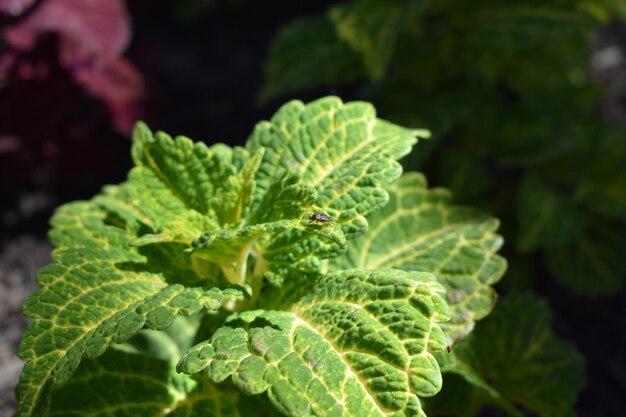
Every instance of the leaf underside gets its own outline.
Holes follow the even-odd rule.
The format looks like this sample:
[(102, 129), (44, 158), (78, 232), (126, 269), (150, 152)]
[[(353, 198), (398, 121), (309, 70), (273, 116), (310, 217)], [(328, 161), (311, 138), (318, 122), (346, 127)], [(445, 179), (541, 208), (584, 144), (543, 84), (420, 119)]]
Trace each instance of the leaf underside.
[(81, 364), (73, 378), (53, 392), (49, 417), (77, 417), (97, 415), (159, 417), (185, 417), (194, 416), (219, 417), (223, 416), (242, 417), (261, 415), (268, 417), (279, 416), (272, 406), (261, 398), (249, 397), (243, 395), (233, 387), (223, 384), (216, 386), (204, 378), (190, 376), (176, 372), (175, 362), (117, 349), (111, 349), (96, 359), (86, 360)]

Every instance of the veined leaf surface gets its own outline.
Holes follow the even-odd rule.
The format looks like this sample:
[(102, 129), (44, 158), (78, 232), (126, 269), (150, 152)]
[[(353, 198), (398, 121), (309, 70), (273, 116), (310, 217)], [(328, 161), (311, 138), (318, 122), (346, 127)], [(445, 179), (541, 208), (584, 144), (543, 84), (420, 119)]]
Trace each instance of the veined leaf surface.
[(52, 384), (66, 381), (72, 374), (84, 356), (93, 358), (102, 354), (111, 342), (120, 343), (128, 339), (145, 325), (155, 329), (163, 329), (169, 326), (177, 315), (192, 315), (203, 309), (216, 310), (221, 306), (225, 297), (242, 298), (243, 292), (236, 290), (220, 290), (216, 288), (186, 287), (167, 280), (173, 278), (152, 271), (146, 264), (147, 258), (133, 249), (131, 238), (124, 229), (105, 224), (106, 213), (85, 202), (78, 202), (61, 207), (52, 220), (51, 240), (59, 247), (52, 253), (55, 263), (41, 269), (38, 275), (38, 282), (45, 287), (29, 297), (24, 306), (24, 314), (35, 319), (28, 327), (18, 353), (26, 362), (18, 389), (21, 416), (43, 413), (47, 406), (48, 394)]
[(220, 382), (231, 376), (234, 384), (246, 394), (258, 394), (268, 391), (269, 397), (278, 410), (289, 416), (313, 415), (326, 416), (424, 416), (418, 397), (434, 395), (441, 387), (441, 377), (438, 364), (431, 352), (446, 350), (446, 339), (438, 323), (448, 319), (448, 311), (443, 295), (444, 289), (431, 274), (388, 270), (352, 270), (327, 274), (315, 280), (287, 284), (264, 299), (272, 301), (268, 309), (236, 313), (209, 340), (194, 347), (179, 363), (179, 370), (192, 374), (205, 370), (211, 381)]
[[(352, 239), (368, 230), (365, 215), (382, 207), (389, 200), (384, 186), (399, 176), (402, 169), (396, 160), (407, 154), (419, 136), (427, 136), (427, 132), (404, 128), (376, 118), (375, 110), (370, 104), (362, 102), (344, 103), (336, 97), (327, 97), (305, 105), (297, 100), (283, 106), (270, 121), (259, 123), (246, 145), (251, 154), (265, 148), (263, 159), (257, 172), (255, 194), (251, 211), (272, 211), (260, 210), (267, 195), (286, 170), (298, 174), (302, 179), (302, 186), (314, 188), (318, 192), (313, 206), (333, 219), (331, 226), (339, 225), (346, 239)], [(273, 283), (280, 283), (290, 264), (297, 264), (300, 271), (311, 272), (319, 269), (319, 259), (338, 255), (344, 248), (339, 245), (330, 246), (318, 237), (324, 236), (325, 225), (314, 235), (308, 231), (294, 229), (279, 233), (266, 247), (259, 251), (269, 264), (264, 272)]]
[[(315, 188), (301, 184), (300, 177), (296, 172), (285, 171), (270, 187), (252, 213), (237, 228), (208, 230), (204, 232), (192, 242), (195, 254), (201, 258), (222, 264), (222, 268), (229, 281), (241, 284), (246, 276), (247, 260), (249, 253), (254, 252), (258, 263), (264, 262), (267, 268), (263, 273), (271, 280), (277, 276), (282, 276), (285, 272), (299, 268), (309, 272), (316, 272), (318, 268), (317, 256), (322, 258), (344, 251), (346, 244), (346, 239), (339, 225), (335, 222), (319, 225), (309, 220), (310, 214), (319, 210), (313, 204), (318, 196)], [(317, 235), (316, 246), (302, 245), (301, 240)], [(308, 262), (313, 262), (313, 267), (307, 271)], [(272, 238), (282, 233), (282, 238)], [(267, 250), (268, 245), (273, 249)]]
[[(418, 133), (377, 119), (371, 106), (364, 103), (343, 103), (333, 96), (307, 105), (295, 101), (283, 107), (271, 121), (260, 123), (245, 149), (216, 145), (211, 148), (180, 136), (174, 139), (161, 132), (153, 134), (141, 123), (134, 132), (132, 154), (136, 165), (124, 183), (108, 187), (93, 200), (65, 205), (53, 217), (52, 241), (58, 247), (54, 254), (55, 263), (41, 270), (38, 279), (44, 288), (30, 297), (25, 306), (25, 314), (34, 318), (24, 337), (19, 355), (27, 362), (19, 385), (20, 416), (39, 415), (47, 411), (50, 388), (70, 378), (83, 357), (99, 357), (111, 343), (121, 343), (145, 326), (160, 330), (169, 326), (177, 315), (192, 315), (203, 309), (211, 311), (219, 309), (225, 299), (242, 299), (248, 292), (246, 260), (254, 256), (257, 285), (264, 275), (274, 283), (280, 283), (288, 271), (318, 272), (321, 260), (345, 251), (346, 234), (352, 237), (366, 229), (364, 215), (386, 203), (387, 195), (382, 186), (400, 174), (400, 166), (395, 160), (408, 152)], [(321, 224), (307, 220), (315, 212), (329, 213), (336, 220)], [(225, 279), (244, 286), (229, 290)], [(236, 278), (228, 274), (234, 259)], [(325, 150), (330, 145), (338, 147), (339, 152)]]
[(446, 288), (452, 316), (450, 321), (441, 325), (453, 341), (470, 332), (475, 322), (490, 313), (495, 301), (495, 292), (491, 286), (500, 279), (506, 268), (506, 261), (495, 252), (502, 246), (502, 238), (495, 233), (498, 226), (497, 220), (475, 210), (451, 205), (451, 195), (447, 190), (441, 189), (428, 190), (424, 176), (415, 172), (404, 175), (389, 187), (390, 201), (383, 209), (367, 217), (371, 228), (366, 234), (350, 243), (347, 254), (329, 261), (330, 268), (396, 268), (409, 271), (426, 271), (434, 274)]
[(283, 106), (270, 121), (259, 123), (246, 146), (253, 153), (263, 146), (266, 151), (256, 178), (257, 186), (254, 200), (258, 203), (274, 180), (286, 169), (292, 169), (301, 175), (303, 184), (315, 187), (318, 193), (316, 205), (324, 210), (340, 224), (347, 238), (351, 239), (365, 232), (367, 225), (364, 216), (386, 204), (388, 196), (383, 187), (398, 177), (402, 170), (396, 160), (407, 154), (419, 136), (427, 136), (428, 132), (404, 128), (376, 118), (375, 110), (371, 104), (363, 102), (352, 102), (344, 104), (338, 97), (327, 97), (305, 105), (299, 101), (293, 101)]
[(133, 136), (132, 156), (136, 166), (152, 172), (160, 181), (163, 187), (169, 189), (174, 198), (170, 196), (163, 197), (165, 201), (171, 205), (176, 204), (181, 204), (188, 210), (193, 210), (204, 215), (213, 215), (221, 220), (220, 224), (225, 224), (224, 217), (231, 216), (230, 211), (224, 210), (222, 206), (224, 200), (221, 195), (233, 184), (231, 178), (237, 174), (238, 169), (231, 161), (233, 155), (225, 155), (226, 146), (217, 148), (217, 152), (211, 149), (201, 142), (194, 142), (184, 136), (179, 136), (173, 139), (164, 132), (157, 132), (154, 136), (144, 124), (139, 123), (135, 129)]

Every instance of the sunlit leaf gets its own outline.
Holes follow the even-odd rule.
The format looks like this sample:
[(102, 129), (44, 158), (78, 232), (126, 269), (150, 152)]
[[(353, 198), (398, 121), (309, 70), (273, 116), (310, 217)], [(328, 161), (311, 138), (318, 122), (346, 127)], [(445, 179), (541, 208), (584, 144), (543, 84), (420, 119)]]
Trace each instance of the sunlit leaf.
[(443, 189), (427, 189), (425, 177), (417, 173), (410, 173), (403, 176), (389, 187), (390, 202), (381, 210), (368, 217), (370, 228), (366, 234), (349, 245), (348, 252), (344, 256), (331, 260), (331, 268), (396, 268), (409, 271), (424, 271), (433, 273), (446, 288), (452, 314), (451, 321), (442, 325), (452, 342), (471, 331), (475, 321), (481, 319), (489, 313), (495, 301), (495, 294), (492, 285), (500, 279), (506, 268), (506, 261), (496, 253), (502, 244), (502, 238), (495, 233), (498, 226), (497, 220), (470, 208), (452, 205), (450, 192)]
[(327, 274), (315, 280), (286, 286), (267, 296), (271, 310), (249, 311), (235, 314), (208, 340), (194, 347), (180, 362), (179, 369), (191, 375), (204, 370), (211, 381), (220, 382), (231, 376), (236, 386), (247, 394), (259, 394), (266, 391), (275, 407), (288, 416), (312, 415), (325, 416), (424, 416), (418, 397), (433, 396), (441, 387), (441, 376), (432, 352), (445, 350), (447, 346), (445, 337), (438, 323), (448, 318), (447, 306), (442, 296), (444, 289), (430, 274), (388, 270), (354, 270)]

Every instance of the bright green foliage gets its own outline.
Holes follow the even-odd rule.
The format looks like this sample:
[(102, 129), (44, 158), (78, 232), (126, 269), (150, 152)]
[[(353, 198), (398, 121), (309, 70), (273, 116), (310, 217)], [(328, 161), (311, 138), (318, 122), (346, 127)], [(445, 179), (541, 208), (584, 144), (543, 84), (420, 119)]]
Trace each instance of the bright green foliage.
[[(315, 235), (321, 238), (317, 249), (303, 254), (307, 258), (299, 262), (301, 266), (306, 264), (306, 260), (312, 259), (314, 254), (321, 254), (322, 250), (330, 253), (342, 250), (346, 245), (346, 240), (338, 223), (333, 223), (321, 228), (308, 220), (308, 214), (319, 210), (313, 205), (318, 197), (315, 187), (300, 184), (300, 175), (294, 172), (283, 171), (266, 192), (247, 221), (241, 228), (228, 230), (212, 230), (202, 233), (192, 244), (198, 257), (225, 265), (224, 272), (229, 277), (234, 277), (235, 282), (242, 283), (241, 279), (245, 278), (246, 259), (253, 245), (268, 235), (277, 235), (283, 238), (291, 238), (295, 231), (299, 231), (298, 238), (303, 240), (308, 235)], [(294, 260), (292, 253), (280, 253), (271, 257), (266, 254), (265, 259), (274, 267), (278, 265), (286, 267), (293, 266)], [(265, 271), (272, 279), (275, 275), (275, 268)], [(288, 243), (295, 249), (296, 244), (289, 239)], [(287, 246), (282, 242), (281, 247)], [(232, 269), (228, 265), (235, 265)]]
[(276, 311), (255, 310), (233, 315), (209, 340), (196, 346), (181, 361), (180, 368), (186, 373), (196, 373), (206, 368), (210, 379), (217, 383), (232, 375), (234, 384), (247, 394), (258, 394), (267, 390), (272, 403), (287, 416), (309, 415), (364, 416), (381, 416), (422, 415), (418, 396), (432, 396), (441, 388), (441, 377), (438, 364), (430, 352), (444, 350), (446, 346), (445, 336), (437, 323), (448, 319), (446, 303), (442, 297), (444, 289), (430, 274), (391, 270), (349, 270), (325, 275), (307, 284), (287, 285), (268, 297)]
[[(521, 2), (498, 0), (454, 1), (396, 0), (351, 0), (330, 6), (325, 14), (288, 24), (275, 40), (268, 58), (264, 98), (289, 94), (304, 88), (327, 86), (331, 90), (348, 81), (357, 95), (373, 102), (384, 116), (411, 126), (428, 126), (434, 139), (420, 144), (405, 165), (426, 172), (432, 182), (446, 186), (462, 201), (494, 212), (506, 226), (502, 235), (524, 256), (543, 267), (545, 260), (560, 281), (583, 294), (598, 294), (614, 291), (623, 285), (623, 273), (612, 267), (611, 255), (586, 255), (579, 241), (591, 242), (584, 247), (603, 247), (586, 220), (598, 213), (613, 231), (601, 234), (613, 243), (626, 233), (623, 222), (626, 215), (626, 191), (624, 133), (597, 119), (600, 90), (586, 80), (590, 42), (597, 29), (614, 18), (626, 16), (626, 2), (619, 0), (534, 0)], [(309, 53), (290, 37), (297, 26), (299, 36), (318, 49), (344, 50), (343, 56), (332, 59)], [(558, 266), (566, 255), (576, 254), (578, 272), (568, 267), (567, 274)], [(603, 283), (590, 290), (581, 283), (594, 281), (581, 272), (599, 274)], [(356, 54), (358, 63), (346, 70), (348, 56), (353, 61)], [(289, 65), (297, 55), (302, 65)], [(325, 30), (313, 28), (312, 21)]]
[(316, 205), (325, 210), (339, 223), (348, 237), (353, 238), (363, 233), (368, 225), (363, 216), (384, 206), (389, 198), (381, 185), (389, 183), (400, 175), (402, 168), (395, 160), (405, 156), (416, 142), (416, 136), (428, 136), (427, 132), (404, 128), (376, 118), (375, 110), (370, 103), (355, 102), (344, 105), (338, 98), (330, 97), (305, 105), (296, 101), (283, 106), (270, 121), (259, 123), (248, 142), (247, 148), (253, 153), (265, 147), (265, 156), (256, 177), (257, 185), (254, 202), (260, 201), (270, 186), (284, 170), (290, 169), (302, 175), (302, 183), (314, 187), (318, 193)]
[(203, 309), (216, 310), (221, 306), (225, 296), (241, 298), (243, 292), (236, 290), (223, 291), (216, 288), (186, 287), (167, 280), (172, 278), (152, 271), (146, 263), (149, 259), (133, 249), (131, 239), (125, 230), (106, 224), (106, 214), (91, 203), (77, 202), (62, 207), (53, 217), (50, 238), (57, 247), (53, 255), (55, 263), (40, 270), (37, 279), (44, 288), (29, 297), (24, 306), (24, 314), (35, 319), (28, 327), (19, 350), (20, 357), (27, 361), (19, 384), (18, 393), (21, 404), (21, 415), (39, 414), (45, 406), (50, 384), (64, 382), (71, 376), (83, 356), (96, 357), (102, 354), (111, 342), (118, 343), (125, 341), (144, 326), (161, 330), (169, 326), (177, 315), (192, 315)]
[[(294, 101), (282, 107), (271, 120), (257, 125), (247, 144), (247, 149), (253, 154), (264, 148), (264, 156), (256, 176), (256, 187), (251, 210), (258, 222), (265, 218), (278, 219), (280, 206), (274, 208), (274, 203), (286, 185), (291, 185), (293, 176), (284, 177), (285, 170), (301, 176), (303, 187), (294, 192), (304, 193), (312, 204), (308, 209), (309, 216), (319, 211), (331, 216), (347, 238), (351, 239), (365, 232), (368, 224), (364, 216), (387, 204), (388, 196), (383, 186), (399, 176), (402, 168), (395, 160), (407, 154), (418, 136), (425, 136), (425, 131), (407, 129), (376, 118), (374, 108), (368, 103), (356, 102), (345, 105), (336, 97), (328, 97), (307, 105)], [(336, 255), (346, 248), (341, 245), (325, 245), (314, 235), (301, 230), (305, 226), (299, 221), (291, 230), (279, 234), (261, 252), (270, 264), (266, 271), (267, 277), (273, 282), (278, 282), (287, 271), (287, 263), (309, 273), (320, 269), (315, 254), (324, 257)], [(332, 241), (339, 242), (335, 230), (331, 233), (319, 231), (316, 236), (327, 235)], [(313, 189), (317, 194), (313, 201)]]
[[(421, 416), (419, 397), (435, 394), (441, 387), (441, 374), (432, 353), (447, 348), (446, 339), (438, 323), (448, 318), (442, 287), (430, 274), (383, 269), (321, 274), (322, 260), (345, 252), (349, 241), (368, 231), (367, 216), (385, 205), (390, 197), (384, 187), (402, 174), (397, 159), (407, 154), (423, 131), (407, 129), (378, 119), (371, 104), (357, 102), (345, 104), (333, 96), (306, 105), (295, 101), (283, 106), (270, 121), (258, 124), (245, 148), (193, 143), (190, 139), (152, 132), (139, 123), (133, 135), (132, 154), (135, 164), (124, 183), (108, 187), (90, 201), (70, 203), (60, 208), (53, 217), (50, 237), (55, 246), (54, 263), (40, 270), (37, 280), (43, 287), (25, 302), (25, 314), (34, 319), (25, 333), (19, 355), (27, 362), (19, 386), (20, 416), (85, 415), (108, 411), (115, 415), (247, 415), (264, 407), (270, 416), (278, 413), (264, 400), (250, 400), (227, 384), (218, 387), (203, 377), (174, 374), (173, 365), (196, 337), (208, 338), (211, 343), (230, 331), (249, 333), (251, 324), (276, 323), (276, 331), (288, 329), (311, 338), (307, 341), (284, 333), (297, 352), (306, 342), (317, 349), (333, 347), (334, 356), (310, 356), (320, 361), (338, 361), (350, 386), (340, 387), (342, 398), (367, 402), (374, 407)], [(278, 384), (268, 390), (280, 412), (291, 413), (302, 405)], [(193, 316), (196, 325), (186, 327), (174, 324), (178, 316)], [(333, 218), (323, 223), (309, 218), (318, 212)], [(77, 402), (72, 394), (80, 389), (90, 394)], [(246, 376), (259, 381), (263, 374)], [(341, 335), (334, 326), (344, 324)], [(165, 331), (173, 341), (166, 343)]]
[[(436, 416), (440, 407), (453, 408), (456, 415), (472, 415), (483, 406), (490, 403), (498, 405), (512, 416), (524, 416), (518, 407), (532, 412), (542, 417), (565, 417), (574, 415), (572, 408), (583, 381), (583, 361), (579, 353), (568, 344), (553, 334), (550, 328), (550, 314), (546, 303), (527, 293), (509, 295), (501, 300), (491, 316), (478, 324), (472, 334), (455, 346), (453, 355), (449, 355), (443, 368), (445, 372), (444, 387), (451, 375), (461, 375), (466, 383), (457, 380), (452, 383), (449, 392), (442, 391), (441, 396), (436, 398), (429, 409)], [(468, 391), (465, 401), (456, 401), (451, 404), (449, 399), (457, 397), (455, 391)], [(467, 384), (474, 386), (473, 390)]]
[(442, 325), (451, 341), (460, 338), (472, 330), (475, 321), (481, 319), (489, 313), (495, 301), (495, 293), (491, 286), (500, 279), (506, 268), (506, 261), (495, 253), (502, 244), (502, 239), (494, 232), (498, 226), (497, 220), (470, 208), (451, 205), (451, 194), (445, 189), (428, 190), (425, 178), (416, 172), (404, 175), (389, 188), (390, 203), (381, 210), (368, 217), (370, 228), (368, 233), (352, 242), (346, 255), (330, 260), (333, 268), (349, 267), (358, 268), (396, 268), (409, 271), (425, 271), (433, 273), (447, 289), (447, 299), (452, 312), (452, 320)]
[[(377, 118), (372, 105), (362, 102), (344, 103), (332, 96), (305, 104), (295, 100), (283, 106), (271, 120), (258, 123), (245, 147), (210, 146), (153, 132), (140, 123), (133, 136), (132, 153), (135, 165), (124, 183), (107, 187), (92, 200), (67, 204), (54, 214), (50, 236), (55, 246), (54, 263), (40, 270), (37, 281), (44, 287), (26, 300), (25, 313), (34, 319), (25, 333), (19, 355), (27, 362), (19, 385), (20, 417), (33, 416), (210, 416), (426, 417), (421, 402), (442, 390), (442, 369), (462, 376), (450, 387), (474, 384), (464, 396), (475, 405), (494, 401), (515, 415), (514, 402), (539, 413), (568, 408), (574, 392), (547, 383), (516, 398), (506, 384), (522, 389), (553, 357), (558, 347), (570, 358), (570, 349), (548, 333), (546, 308), (525, 299), (501, 306), (501, 313), (472, 333), (474, 323), (489, 314), (496, 298), (492, 286), (503, 274), (506, 263), (497, 253), (502, 243), (496, 219), (474, 209), (452, 205), (448, 190), (427, 188), (425, 177), (417, 173), (404, 174), (398, 161), (427, 132), (404, 128)], [(509, 334), (512, 343), (506, 352), (489, 344)], [(529, 369), (519, 363), (530, 345)], [(315, 221), (314, 213), (329, 216), (330, 221)], [(575, 373), (577, 363), (561, 365)], [(476, 401), (473, 392), (486, 392)], [(446, 351), (454, 344), (454, 356)]]

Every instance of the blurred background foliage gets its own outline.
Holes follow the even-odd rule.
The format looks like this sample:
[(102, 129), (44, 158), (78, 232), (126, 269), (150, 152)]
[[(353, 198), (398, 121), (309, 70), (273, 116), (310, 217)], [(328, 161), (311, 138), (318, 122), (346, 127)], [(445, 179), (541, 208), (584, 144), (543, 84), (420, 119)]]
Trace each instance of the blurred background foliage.
[[(520, 413), (512, 402), (540, 415), (568, 415), (584, 373), (579, 356), (563, 339), (570, 341), (585, 355), (587, 384), (574, 409), (582, 416), (621, 416), (626, 406), (626, 335), (620, 318), (626, 314), (625, 276), (626, 230), (626, 29), (624, 0), (472, 0), (356, 0), (316, 2), (225, 0), (0, 0), (0, 244), (0, 309), (2, 340), (0, 351), (0, 413), (12, 409), (12, 387), (20, 368), (13, 354), (25, 322), (19, 312), (20, 301), (33, 288), (33, 267), (47, 262), (46, 223), (56, 205), (95, 194), (103, 184), (123, 181), (129, 166), (127, 133), (137, 119), (145, 119), (153, 128), (206, 141), (242, 145), (258, 119), (268, 118), (285, 101), (295, 98), (306, 101), (330, 94), (373, 102), (381, 117), (409, 126), (431, 129), (434, 137), (421, 143), (404, 162), (406, 169), (424, 171), (431, 185), (451, 188), (457, 202), (482, 208), (500, 217), (509, 269), (497, 290), (506, 295), (494, 311), (454, 353), (468, 365), (466, 374), (446, 374), (446, 389), (428, 405), (434, 414), (495, 416)], [(517, 290), (532, 290), (547, 302)], [(501, 374), (502, 362), (516, 372)], [(539, 353), (528, 363), (528, 351)]]
[[(330, 91), (351, 85), (354, 96), (373, 102), (381, 116), (405, 125), (432, 129), (433, 138), (421, 142), (404, 163), (407, 169), (424, 171), (432, 184), (451, 189), (457, 201), (487, 210), (501, 219), (509, 270), (499, 286), (500, 294), (507, 294), (488, 318), (478, 324), (471, 336), (454, 348), (457, 365), (445, 374), (444, 390), (427, 405), (432, 415), (471, 416), (482, 410), (482, 415), (524, 415), (513, 404), (542, 416), (567, 416), (581, 382), (582, 364), (569, 345), (549, 336), (549, 308), (517, 290), (531, 290), (548, 297), (553, 308), (570, 317), (557, 319), (555, 325), (585, 351), (587, 387), (577, 408), (581, 415), (619, 415), (623, 410), (606, 387), (626, 386), (626, 377), (606, 369), (600, 356), (621, 351), (608, 348), (599, 339), (611, 340), (620, 326), (617, 310), (603, 308), (623, 302), (622, 290), (626, 274), (623, 258), (626, 248), (626, 119), (624, 109), (626, 66), (623, 36), (626, 3), (619, 0), (524, 1), (482, 0), (470, 2), (414, 0), (349, 0), (329, 7), (324, 13), (292, 21), (283, 27), (271, 44), (265, 64), (265, 78), (259, 101), (279, 102), (324, 87)], [(589, 408), (582, 404), (591, 392), (606, 403)], [(625, 363), (624, 354), (616, 354), (610, 367)]]
[[(626, 136), (624, 129), (598, 117), (603, 88), (589, 78), (589, 47), (599, 28), (626, 13), (626, 3), (619, 0), (524, 1), (484, 0), (470, 2), (414, 0), (354, 0), (331, 6), (324, 14), (295, 21), (285, 26), (273, 42), (265, 65), (266, 77), (260, 100), (292, 96), (294, 92), (322, 85), (351, 84), (357, 86), (358, 96), (373, 102), (384, 117), (406, 125), (431, 129), (434, 134), (430, 141), (421, 143), (406, 163), (407, 168), (425, 171), (431, 183), (452, 189), (457, 201), (484, 208), (500, 217), (507, 246), (505, 255), (510, 261), (509, 286), (529, 287), (528, 278), (545, 276), (528, 271), (528, 265), (544, 268), (563, 285), (584, 295), (614, 293), (622, 287), (626, 271), (620, 258), (626, 247)], [(609, 51), (599, 51), (594, 65), (602, 66), (612, 59)], [(525, 270), (517, 274), (517, 265)]]

